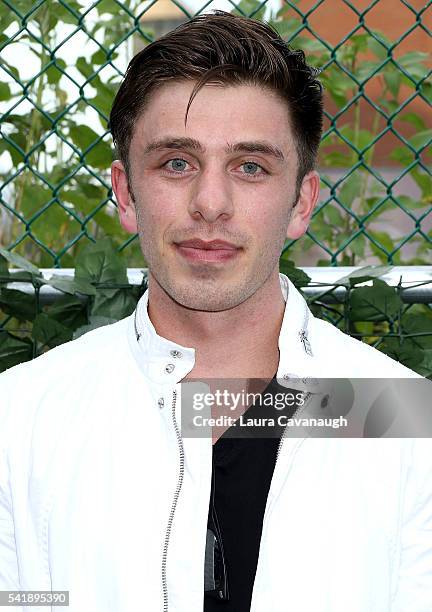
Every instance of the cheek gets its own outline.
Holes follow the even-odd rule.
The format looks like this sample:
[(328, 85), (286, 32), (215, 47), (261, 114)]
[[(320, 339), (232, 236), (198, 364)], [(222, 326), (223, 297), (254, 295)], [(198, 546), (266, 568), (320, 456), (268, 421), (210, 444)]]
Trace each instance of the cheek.
[(291, 214), (291, 207), (286, 196), (282, 199), (277, 199), (274, 194), (269, 193), (266, 199), (261, 199), (252, 206), (248, 208), (247, 217), (247, 222), (250, 228), (253, 229), (254, 234), (262, 237), (263, 241), (280, 241), (280, 237), (285, 235)]
[[(139, 203), (140, 217), (140, 224), (143, 230), (147, 230), (149, 226), (157, 228), (169, 221), (173, 214), (175, 208), (173, 203), (174, 199), (159, 182), (152, 180), (150, 176), (144, 175), (141, 183), (136, 191), (136, 198)], [(146, 224), (147, 228), (144, 227)]]
[(138, 230), (142, 247), (146, 251), (163, 250), (167, 234), (171, 228), (175, 227), (177, 218), (176, 211), (176, 206), (172, 204), (167, 205), (168, 200), (161, 197), (152, 197), (150, 190), (144, 198), (137, 199), (137, 216)]

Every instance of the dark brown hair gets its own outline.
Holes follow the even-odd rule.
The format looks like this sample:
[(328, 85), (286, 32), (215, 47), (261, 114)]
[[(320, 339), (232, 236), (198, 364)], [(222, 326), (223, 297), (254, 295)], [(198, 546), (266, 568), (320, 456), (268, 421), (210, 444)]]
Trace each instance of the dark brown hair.
[(217, 9), (213, 14), (200, 15), (181, 25), (146, 47), (131, 60), (124, 79), (116, 95), (110, 115), (110, 127), (117, 153), (129, 177), (129, 149), (136, 120), (146, 107), (152, 91), (167, 82), (185, 79), (197, 81), (190, 97), (185, 116), (185, 126), (190, 105), (201, 87), (208, 83), (230, 86), (244, 84), (251, 84), (271, 89), (286, 101), (298, 157), (298, 170), (296, 184), (296, 202), (302, 181), (305, 175), (314, 168), (321, 136), (323, 119), (322, 85), (316, 78), (319, 70), (308, 65), (303, 50), (293, 50), (269, 24), (250, 18), (233, 15)]

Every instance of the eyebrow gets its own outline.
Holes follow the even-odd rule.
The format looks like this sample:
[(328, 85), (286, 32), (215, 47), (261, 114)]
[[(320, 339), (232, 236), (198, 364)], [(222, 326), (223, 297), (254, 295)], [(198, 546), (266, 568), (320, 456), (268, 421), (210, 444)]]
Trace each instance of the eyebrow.
[[(156, 151), (167, 149), (175, 149), (173, 150), (185, 149), (205, 153), (205, 148), (198, 140), (187, 137), (168, 137), (150, 142), (144, 149), (144, 156)], [(259, 141), (245, 141), (229, 144), (225, 148), (225, 153), (245, 152), (250, 153), (261, 153), (269, 156), (281, 161), (285, 161), (285, 156), (280, 148), (266, 141), (257, 140)]]

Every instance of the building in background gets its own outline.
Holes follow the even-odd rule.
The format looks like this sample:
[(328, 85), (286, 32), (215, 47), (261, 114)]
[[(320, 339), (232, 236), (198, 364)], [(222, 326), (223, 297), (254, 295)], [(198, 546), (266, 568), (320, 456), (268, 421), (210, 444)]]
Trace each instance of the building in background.
[[(157, 39), (175, 28), (179, 25), (189, 20), (187, 13), (193, 16), (195, 11), (188, 8), (188, 5), (182, 1), (181, 5), (185, 10), (181, 10), (177, 5), (170, 0), (157, 0), (142, 16), (141, 21), (146, 31), (150, 30), (153, 38)], [(136, 53), (144, 47), (143, 42), (141, 38), (136, 37), (134, 47)]]

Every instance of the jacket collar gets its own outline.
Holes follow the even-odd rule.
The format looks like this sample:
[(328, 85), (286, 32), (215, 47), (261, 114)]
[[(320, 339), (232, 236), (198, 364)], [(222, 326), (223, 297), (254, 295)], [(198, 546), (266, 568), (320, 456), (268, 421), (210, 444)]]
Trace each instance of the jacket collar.
[[(131, 348), (137, 362), (144, 375), (155, 383), (163, 385), (167, 384), (174, 385), (182, 380), (193, 368), (195, 361), (195, 349), (178, 344), (157, 334), (148, 314), (148, 289), (139, 301), (135, 312), (129, 319), (128, 335)], [(280, 360), (277, 375), (277, 379), (288, 379), (292, 377), (300, 376), (307, 372), (313, 353), (309, 335), (309, 321), (313, 316), (302, 296), (285, 274), (279, 273), (281, 289), (286, 304), (279, 339)]]

